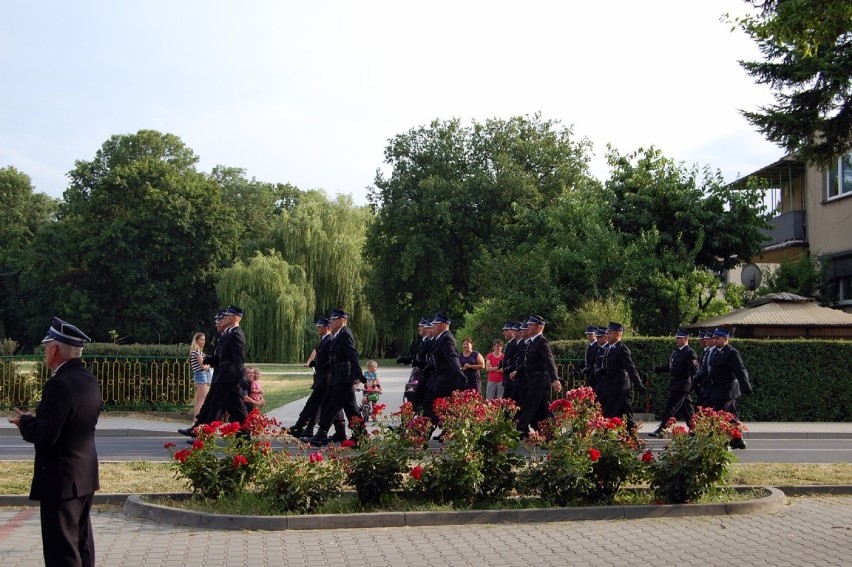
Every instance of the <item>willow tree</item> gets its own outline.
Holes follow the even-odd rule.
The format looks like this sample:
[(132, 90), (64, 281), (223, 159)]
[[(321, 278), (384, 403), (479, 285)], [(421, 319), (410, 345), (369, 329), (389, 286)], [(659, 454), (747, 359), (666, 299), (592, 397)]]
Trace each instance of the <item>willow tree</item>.
[(286, 263), (302, 267), (316, 299), (314, 317), (326, 315), (333, 308), (342, 308), (352, 313), (351, 325), (355, 333), (361, 353), (372, 354), (377, 352), (377, 340), (374, 319), (365, 298), (364, 287), (368, 268), (363, 255), (367, 231), (373, 218), (368, 208), (355, 206), (350, 196), (340, 196), (330, 201), (322, 191), (309, 191), (301, 194), (297, 204), (289, 209), (282, 211), (270, 233), (268, 248), (280, 254)]
[(267, 256), (259, 253), (245, 264), (238, 260), (234, 266), (223, 271), (217, 286), (217, 293), (224, 304), (235, 304), (244, 309), (245, 315), (241, 323), (246, 336), (246, 354), (251, 360), (259, 362), (295, 362), (301, 360), (305, 350), (307, 330), (310, 325), (315, 308), (314, 292), (303, 267), (286, 262), (277, 252)]

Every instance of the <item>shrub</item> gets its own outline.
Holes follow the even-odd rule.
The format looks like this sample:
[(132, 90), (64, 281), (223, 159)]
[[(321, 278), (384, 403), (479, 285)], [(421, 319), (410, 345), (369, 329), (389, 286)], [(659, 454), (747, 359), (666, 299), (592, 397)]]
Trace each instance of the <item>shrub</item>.
[[(402, 487), (404, 474), (409, 468), (408, 463), (415, 447), (422, 447), (419, 437), (408, 438), (405, 427), (393, 430), (380, 421), (377, 428), (372, 434), (368, 435), (359, 419), (353, 418), (350, 426), (357, 435), (357, 448), (352, 449), (344, 461), (349, 482), (355, 489), (362, 504), (374, 504), (380, 502), (382, 495)], [(374, 418), (380, 418), (383, 406), (377, 410), (374, 406)], [(342, 447), (346, 448), (350, 444), (345, 441)]]
[(518, 407), (510, 400), (485, 400), (475, 390), (455, 391), (450, 397), (437, 399), (433, 406), (442, 428), (443, 447), (440, 452), (427, 458), (412, 475), (413, 481), (409, 486), (414, 494), (429, 500), (469, 505), (478, 500), (493, 499), (504, 497), (515, 483), (516, 467), (524, 460), (515, 451), (519, 442), (520, 434), (515, 428), (512, 418)]
[(271, 467), (269, 473), (260, 483), (259, 490), (271, 500), (273, 509), (280, 512), (299, 513), (309, 513), (329, 500), (341, 496), (346, 476), (342, 462), (335, 458), (325, 458), (323, 452), (312, 452), (309, 457), (291, 456), (285, 451), (274, 453), (270, 463)]
[(647, 460), (650, 477), (650, 486), (659, 500), (670, 504), (692, 502), (713, 489), (716, 484), (724, 481), (728, 466), (735, 458), (729, 446), (731, 439), (742, 437), (743, 426), (735, 422), (733, 414), (700, 407), (690, 424), (691, 430), (675, 425), (674, 419), (670, 419), (664, 432), (670, 443), (656, 458)]
[[(554, 401), (549, 408), (554, 415), (543, 424), (542, 434), (531, 436), (532, 459), (521, 476), (521, 483), (524, 489), (560, 507), (572, 503), (611, 502), (626, 481), (641, 481), (643, 470), (637, 454), (641, 447), (641, 442), (629, 434), (625, 423), (619, 418), (604, 418), (591, 388), (584, 387), (567, 392), (564, 398)], [(545, 448), (546, 454), (535, 450), (539, 446)]]

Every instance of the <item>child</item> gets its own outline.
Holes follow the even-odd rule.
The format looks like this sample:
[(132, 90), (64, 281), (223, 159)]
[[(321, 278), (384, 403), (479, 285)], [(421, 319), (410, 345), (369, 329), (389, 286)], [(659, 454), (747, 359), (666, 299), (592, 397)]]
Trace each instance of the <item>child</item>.
[(256, 368), (246, 368), (246, 377), (249, 382), (249, 391), (244, 393), (244, 401), (249, 412), (254, 409), (259, 409), (265, 405), (262, 388), (259, 378), (260, 378), (260, 369)]
[(364, 372), (365, 383), (363, 389), (362, 406), (370, 403), (378, 401), (378, 395), (382, 393), (380, 382), (377, 373), (378, 363), (374, 360), (369, 360), (367, 363), (367, 368)]

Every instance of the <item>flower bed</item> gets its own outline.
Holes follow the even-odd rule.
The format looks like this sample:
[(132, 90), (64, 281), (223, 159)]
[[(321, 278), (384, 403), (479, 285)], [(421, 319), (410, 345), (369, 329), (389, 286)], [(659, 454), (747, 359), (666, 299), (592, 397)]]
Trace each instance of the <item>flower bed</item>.
[(427, 443), (433, 432), (432, 422), (414, 413), (407, 402), (393, 416), (394, 428), (380, 420), (376, 430), (370, 433), (358, 417), (349, 424), (358, 441), (300, 456), (272, 449), (270, 439), (285, 434), (275, 421), (254, 411), (243, 424), (213, 424), (201, 427), (193, 447), (179, 450), (167, 443), (177, 477), (185, 479), (194, 496), (211, 500), (248, 493), (266, 500), (276, 513), (310, 513), (338, 497), (347, 488), (355, 491), (364, 510), (376, 506), (395, 495), (403, 495), (411, 501), (469, 509), (520, 498), (535, 499), (544, 506), (611, 504), (627, 485), (650, 485), (658, 504), (692, 503), (722, 484), (733, 456), (727, 445), (743, 431), (730, 414), (701, 408), (688, 431), (669, 424), (667, 447), (657, 456), (646, 450), (642, 441), (629, 433), (622, 420), (604, 418), (590, 388), (578, 388), (550, 405), (553, 415), (540, 425), (539, 432), (522, 442), (513, 420), (517, 407), (509, 400), (484, 400), (473, 391), (455, 392), (451, 397), (436, 401), (435, 410), (442, 432), (442, 449), (432, 451)]

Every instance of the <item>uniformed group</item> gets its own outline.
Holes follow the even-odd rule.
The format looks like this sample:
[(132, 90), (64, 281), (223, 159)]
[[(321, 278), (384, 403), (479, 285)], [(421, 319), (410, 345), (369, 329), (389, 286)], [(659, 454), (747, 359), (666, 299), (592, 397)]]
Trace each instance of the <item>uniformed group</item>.
[[(340, 309), (334, 309), (328, 318), (320, 318), (316, 324), (319, 341), (308, 360), (307, 365), (314, 369), (312, 391), (295, 424), (287, 429), (290, 434), (319, 448), (333, 440), (337, 442), (346, 440), (345, 422), (361, 415), (355, 399), (353, 383), (357, 381), (365, 382), (364, 374), (359, 364), (358, 355), (353, 334), (347, 325), (349, 314)], [(336, 432), (329, 438), (328, 432), (333, 423)], [(357, 436), (353, 436), (353, 440), (357, 441)]]
[[(530, 315), (524, 322), (507, 321), (503, 328), (504, 337), (507, 341), (500, 366), (504, 376), (504, 396), (515, 400), (520, 408), (516, 416), (517, 427), (522, 436), (527, 436), (538, 423), (550, 415), (549, 409), (551, 390), (562, 391), (553, 352), (543, 333), (546, 321), (538, 315)], [(449, 328), (451, 320), (439, 312), (434, 317), (421, 319), (418, 325), (420, 340), (415, 352), (410, 356), (399, 358), (398, 362), (412, 365), (412, 373), (406, 395), (416, 411), (422, 413), (438, 425), (433, 409), (433, 403), (436, 399), (449, 396), (456, 390), (462, 390), (468, 387), (467, 379), (461, 369), (455, 338)]]
[[(739, 421), (736, 404), (739, 397), (752, 393), (752, 386), (739, 352), (729, 344), (730, 334), (726, 329), (718, 328), (713, 331), (700, 331), (698, 336), (702, 352), (701, 360), (688, 343), (690, 336), (688, 331), (679, 328), (675, 336), (676, 348), (671, 356), (668, 364), (654, 367), (655, 372), (668, 372), (670, 376), (667, 402), (658, 428), (648, 435), (661, 438), (663, 429), (670, 418), (680, 418), (689, 423), (694, 415), (696, 406), (708, 407), (729, 412)], [(731, 448), (746, 449), (746, 443), (740, 438), (731, 440)], [(697, 399), (695, 405), (690, 396), (693, 391)]]

